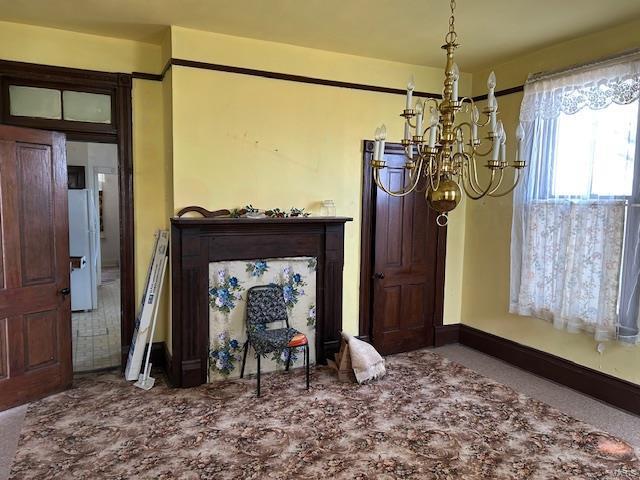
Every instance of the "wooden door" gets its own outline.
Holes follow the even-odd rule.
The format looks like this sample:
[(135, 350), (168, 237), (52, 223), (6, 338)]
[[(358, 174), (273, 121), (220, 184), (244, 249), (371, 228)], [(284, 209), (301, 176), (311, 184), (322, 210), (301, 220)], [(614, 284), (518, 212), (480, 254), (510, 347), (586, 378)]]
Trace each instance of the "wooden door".
[(69, 387), (72, 381), (71, 322), (69, 287), (69, 273), (67, 191), (65, 138), (63, 134), (0, 125), (0, 404), (0, 411)]
[[(433, 345), (434, 318), (436, 314), (436, 282), (438, 247), (438, 228), (435, 222), (436, 213), (428, 207), (423, 193), (417, 192), (405, 197), (393, 197), (378, 188), (375, 192), (372, 213), (375, 215), (373, 264), (372, 332), (374, 345), (383, 355), (413, 350)], [(381, 179), (395, 191), (401, 188), (405, 174), (403, 167), (405, 162), (402, 150), (389, 145), (384, 154), (388, 167), (381, 172)]]

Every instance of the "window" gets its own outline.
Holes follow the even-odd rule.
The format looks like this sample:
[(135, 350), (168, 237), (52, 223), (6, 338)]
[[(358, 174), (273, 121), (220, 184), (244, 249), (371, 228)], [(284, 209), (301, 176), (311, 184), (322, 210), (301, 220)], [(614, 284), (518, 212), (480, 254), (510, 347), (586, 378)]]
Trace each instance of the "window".
[(640, 90), (640, 55), (632, 55), (593, 66), (573, 69), (568, 72), (530, 79), (526, 86), (520, 116), (525, 132), (525, 154), (528, 164), (522, 184), (515, 190), (512, 232), (510, 312), (550, 320), (556, 327), (574, 331), (586, 330), (593, 333), (597, 340), (617, 339), (636, 344), (640, 339), (638, 325), (640, 298), (640, 258), (635, 252), (640, 251), (640, 169), (637, 140)]
[(561, 113), (558, 118), (557, 145), (553, 175), (553, 196), (591, 197), (605, 196), (616, 197), (627, 197), (631, 195), (635, 156), (638, 113), (638, 101), (629, 104), (619, 105), (614, 103), (601, 110), (584, 109), (572, 115)]
[(111, 123), (111, 96), (109, 95), (91, 93), (74, 91), (63, 91), (64, 120), (98, 123)]
[(50, 119), (62, 119), (62, 111), (61, 92), (53, 89), (32, 87), (27, 86), (9, 85), (10, 115), (15, 116), (36, 117)]
[(114, 117), (115, 107), (113, 89), (109, 88), (94, 88), (83, 90), (72, 85), (66, 85), (61, 83), (37, 80), (32, 81), (18, 78), (4, 77), (1, 83), (1, 87), (7, 100), (1, 111), (3, 121), (8, 124), (33, 126), (37, 124), (38, 128), (45, 128), (53, 130), (69, 130), (73, 131), (86, 130), (110, 134), (115, 133), (115, 121)]

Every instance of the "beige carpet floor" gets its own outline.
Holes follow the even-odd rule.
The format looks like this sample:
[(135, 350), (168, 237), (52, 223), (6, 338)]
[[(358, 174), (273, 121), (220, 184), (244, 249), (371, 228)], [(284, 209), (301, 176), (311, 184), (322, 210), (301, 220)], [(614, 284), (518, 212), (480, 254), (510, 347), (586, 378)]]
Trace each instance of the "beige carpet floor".
[(304, 391), (302, 371), (264, 376), (263, 398), (255, 398), (253, 380), (232, 381), (185, 390), (169, 389), (161, 383), (148, 393), (134, 388), (114, 374), (92, 374), (77, 378), (75, 389), (29, 405), (12, 470), (12, 479), (35, 478), (121, 479), (125, 478), (274, 479), (313, 478), (358, 479), (640, 479), (638, 453), (629, 443), (427, 350), (388, 357), (388, 377), (366, 386), (336, 383), (332, 373), (325, 368), (314, 369), (312, 390)]

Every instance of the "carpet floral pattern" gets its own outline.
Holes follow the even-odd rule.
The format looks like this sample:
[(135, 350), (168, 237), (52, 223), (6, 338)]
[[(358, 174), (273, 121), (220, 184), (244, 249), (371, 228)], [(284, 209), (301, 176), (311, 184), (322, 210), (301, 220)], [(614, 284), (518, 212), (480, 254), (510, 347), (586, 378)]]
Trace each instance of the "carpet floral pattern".
[(387, 377), (366, 386), (338, 383), (327, 367), (313, 370), (311, 391), (305, 391), (302, 370), (263, 376), (263, 397), (254, 396), (255, 381), (248, 379), (209, 384), (193, 389), (170, 389), (160, 380), (151, 391), (138, 390), (113, 373), (93, 374), (77, 377), (75, 388), (30, 405), (11, 474), (12, 479), (310, 479), (599, 479), (640, 479), (640, 463), (635, 449), (623, 441), (426, 350), (387, 357)]

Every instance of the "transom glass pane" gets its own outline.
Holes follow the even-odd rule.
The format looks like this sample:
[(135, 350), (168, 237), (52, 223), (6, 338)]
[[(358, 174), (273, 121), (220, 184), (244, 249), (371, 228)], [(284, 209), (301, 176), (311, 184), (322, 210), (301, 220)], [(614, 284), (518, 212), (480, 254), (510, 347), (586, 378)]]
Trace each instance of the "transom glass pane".
[(78, 121), (96, 123), (111, 123), (111, 95), (72, 91), (63, 91), (64, 113), (64, 119), (71, 121)]
[(13, 116), (18, 116), (33, 117), (51, 119), (62, 119), (62, 114), (61, 93), (59, 90), (35, 87), (9, 85), (9, 92), (10, 114)]

